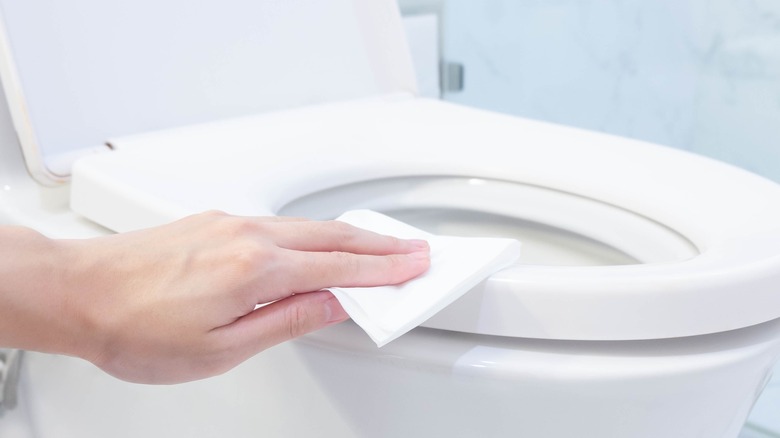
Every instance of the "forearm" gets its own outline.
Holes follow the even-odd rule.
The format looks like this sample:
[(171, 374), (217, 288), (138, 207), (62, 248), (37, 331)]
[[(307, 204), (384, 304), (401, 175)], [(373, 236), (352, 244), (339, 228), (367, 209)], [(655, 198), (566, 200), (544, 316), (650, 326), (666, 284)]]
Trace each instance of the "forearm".
[(20, 227), (0, 226), (0, 346), (58, 353), (75, 354), (79, 341), (74, 334), (73, 326), (68, 321), (69, 310), (67, 295), (63, 293), (62, 281), (67, 261), (62, 246), (55, 241), (47, 238), (34, 231)]

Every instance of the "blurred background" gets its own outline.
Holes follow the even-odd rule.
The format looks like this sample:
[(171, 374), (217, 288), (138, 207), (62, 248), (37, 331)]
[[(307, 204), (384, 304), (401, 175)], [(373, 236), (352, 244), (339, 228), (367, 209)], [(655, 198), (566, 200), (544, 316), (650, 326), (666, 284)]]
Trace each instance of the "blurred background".
[[(399, 0), (415, 60), (422, 94), (480, 108), (634, 138), (686, 150), (722, 160), (780, 182), (780, 0)], [(740, 438), (780, 437), (780, 369), (759, 400)]]
[[(631, 137), (684, 149), (717, 158), (780, 181), (780, 1), (772, 0), (546, 0), (398, 0), (405, 15), (435, 14), (439, 24), (439, 41), (445, 79), (443, 99), (487, 109)], [(451, 78), (456, 66), (462, 66), (462, 81)]]

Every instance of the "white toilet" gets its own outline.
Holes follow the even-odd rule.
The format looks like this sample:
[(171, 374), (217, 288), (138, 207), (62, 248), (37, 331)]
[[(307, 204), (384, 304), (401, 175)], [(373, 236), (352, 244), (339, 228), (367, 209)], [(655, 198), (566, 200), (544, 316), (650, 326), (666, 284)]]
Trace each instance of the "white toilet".
[[(497, 273), (417, 329), (380, 349), (350, 321), (268, 350), (221, 377), (170, 387), (136, 385), (117, 381), (83, 360), (35, 353), (25, 355), (17, 408), (0, 415), (0, 437), (166, 437), (585, 437), (614, 438), (736, 437), (780, 354), (780, 186), (742, 170), (689, 153), (622, 138), (506, 116), (416, 97), (412, 70), (394, 0), (229, 1), (207, 5), (141, 0), (120, 7), (93, 0), (68, 2), (0, 0), (5, 26), (1, 52), (4, 87), (31, 179), (24, 167), (6, 112), (0, 121), (0, 221), (28, 225), (54, 237), (87, 237), (155, 225), (210, 208), (248, 215), (292, 215), (328, 219), (355, 207), (381, 211), (438, 234), (515, 236), (525, 243), (521, 264)], [(225, 32), (200, 35), (209, 22)]]

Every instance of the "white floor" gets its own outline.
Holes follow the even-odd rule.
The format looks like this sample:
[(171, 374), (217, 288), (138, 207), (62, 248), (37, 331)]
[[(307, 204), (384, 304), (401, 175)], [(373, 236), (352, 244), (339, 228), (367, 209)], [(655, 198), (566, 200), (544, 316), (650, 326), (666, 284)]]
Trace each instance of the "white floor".
[(739, 438), (780, 438), (780, 364), (775, 369), (773, 379), (766, 388), (756, 404), (746, 426), (745, 427)]

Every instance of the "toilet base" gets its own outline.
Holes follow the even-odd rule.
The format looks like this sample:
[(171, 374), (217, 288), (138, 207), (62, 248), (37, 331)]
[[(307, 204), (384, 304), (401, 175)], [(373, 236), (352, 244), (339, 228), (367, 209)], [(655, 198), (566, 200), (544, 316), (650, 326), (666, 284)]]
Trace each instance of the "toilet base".
[(23, 396), (39, 438), (99, 436), (127, 437), (146, 436), (192, 437), (309, 436), (336, 437), (523, 437), (556, 438), (579, 436), (654, 438), (697, 437), (736, 438), (780, 351), (780, 320), (737, 331), (689, 338), (630, 342), (577, 342), (495, 338), (420, 328), (379, 350), (352, 322), (344, 323), (266, 351), (223, 376), (177, 386), (145, 386), (118, 381), (85, 362), (72, 358), (30, 353), (24, 369), (26, 384)]

